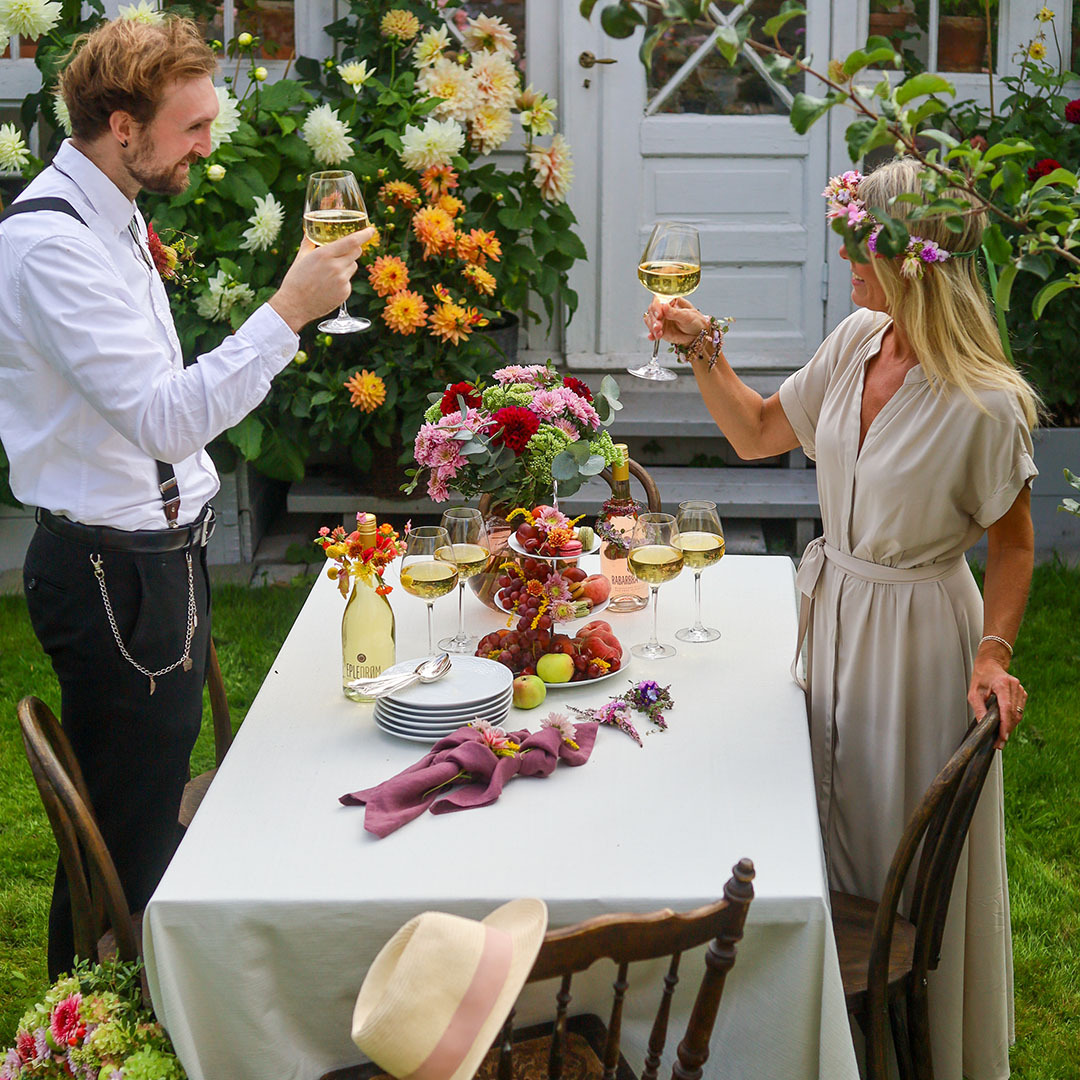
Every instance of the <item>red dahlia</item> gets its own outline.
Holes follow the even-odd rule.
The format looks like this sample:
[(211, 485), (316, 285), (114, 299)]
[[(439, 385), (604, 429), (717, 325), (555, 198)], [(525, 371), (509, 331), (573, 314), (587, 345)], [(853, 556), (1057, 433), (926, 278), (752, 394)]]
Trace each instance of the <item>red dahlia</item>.
[(511, 449), (516, 456), (520, 456), (530, 439), (537, 431), (540, 425), (540, 420), (535, 414), (526, 408), (518, 406), (509, 406), (498, 410), (493, 416), (492, 421), (487, 430), (495, 442), (500, 442)]
[(1067, 122), (1076, 124), (1080, 122), (1080, 98), (1067, 103), (1064, 114)]
[(171, 277), (173, 272), (169, 259), (164, 249), (164, 245), (151, 223), (147, 223), (148, 247), (156, 268), (163, 277)]
[(564, 376), (562, 385), (571, 390), (579, 396), (591, 403), (593, 400), (593, 396), (588, 386), (582, 381), (572, 376)]
[(1062, 167), (1057, 160), (1050, 158), (1046, 158), (1041, 160), (1027, 170), (1028, 180), (1033, 182), (1057, 169)]
[(440, 409), (443, 416), (459, 411), (458, 396), (464, 398), (467, 406), (475, 408), (481, 406), (482, 400), (479, 391), (471, 384), (467, 382), (461, 382), (448, 386), (441, 400)]

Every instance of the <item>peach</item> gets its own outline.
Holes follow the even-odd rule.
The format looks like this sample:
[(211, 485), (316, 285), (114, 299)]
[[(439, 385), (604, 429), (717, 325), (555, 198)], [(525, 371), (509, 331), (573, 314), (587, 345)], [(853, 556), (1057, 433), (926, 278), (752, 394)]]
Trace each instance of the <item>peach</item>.
[(591, 601), (594, 607), (606, 602), (610, 596), (611, 588), (610, 581), (603, 575), (589, 575), (583, 583), (583, 598)]

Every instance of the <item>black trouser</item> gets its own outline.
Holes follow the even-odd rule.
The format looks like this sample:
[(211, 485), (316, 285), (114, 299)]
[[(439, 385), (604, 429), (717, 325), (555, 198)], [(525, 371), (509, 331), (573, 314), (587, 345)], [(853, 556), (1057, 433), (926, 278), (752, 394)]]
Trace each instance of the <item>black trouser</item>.
[[(166, 667), (182, 656), (188, 621), (188, 583), (186, 555), (190, 552), (198, 623), (191, 646), (192, 669), (186, 673), (181, 666), (157, 678), (153, 696), (148, 679), (122, 657), (111, 630), (91, 561), (94, 546), (58, 537), (39, 526), (29, 546), (24, 569), (24, 585), (33, 629), (52, 662), (61, 688), (61, 722), (83, 771), (97, 820), (133, 913), (144, 908), (183, 835), (177, 817), (184, 786), (189, 776), (189, 757), (201, 726), (202, 700), (210, 638), (210, 598), (204, 546), (152, 554), (102, 549), (98, 550), (119, 634), (132, 657), (151, 672)], [(63, 867), (58, 867), (50, 915), (48, 961), (50, 980), (70, 969), (74, 948), (69, 891)]]

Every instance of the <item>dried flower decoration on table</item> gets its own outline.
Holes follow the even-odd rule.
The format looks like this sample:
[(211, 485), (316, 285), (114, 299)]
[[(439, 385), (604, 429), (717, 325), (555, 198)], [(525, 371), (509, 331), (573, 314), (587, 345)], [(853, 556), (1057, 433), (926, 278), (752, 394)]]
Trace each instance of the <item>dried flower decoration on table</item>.
[(598, 709), (571, 708), (574, 712), (586, 719), (617, 727), (643, 746), (642, 739), (631, 719), (632, 710), (642, 712), (662, 731), (667, 731), (668, 725), (662, 710), (673, 708), (675, 703), (670, 693), (670, 686), (661, 687), (655, 681), (645, 680), (632, 685), (630, 690), (614, 698)]
[[(342, 596), (348, 597), (351, 578), (356, 577), (369, 584), (373, 576), (378, 582), (375, 591), (380, 595), (387, 595), (393, 589), (383, 581), (383, 572), (390, 562), (405, 552), (405, 543), (389, 524), (385, 523), (377, 529), (375, 546), (366, 546), (362, 543), (358, 529), (347, 535), (343, 526), (334, 528), (322, 527), (314, 542), (322, 548), (327, 559), (332, 563), (327, 570), (327, 576), (336, 581)], [(359, 525), (364, 514), (357, 514), (357, 520)]]

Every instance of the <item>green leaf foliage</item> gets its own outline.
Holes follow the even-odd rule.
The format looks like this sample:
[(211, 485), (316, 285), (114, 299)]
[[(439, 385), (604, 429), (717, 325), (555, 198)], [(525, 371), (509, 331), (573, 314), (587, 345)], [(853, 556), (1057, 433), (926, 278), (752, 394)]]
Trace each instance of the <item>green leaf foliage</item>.
[(843, 100), (843, 95), (832, 91), (823, 98), (818, 98), (801, 92), (795, 95), (791, 108), (790, 118), (792, 126), (798, 134), (805, 134), (812, 124), (837, 104)]

